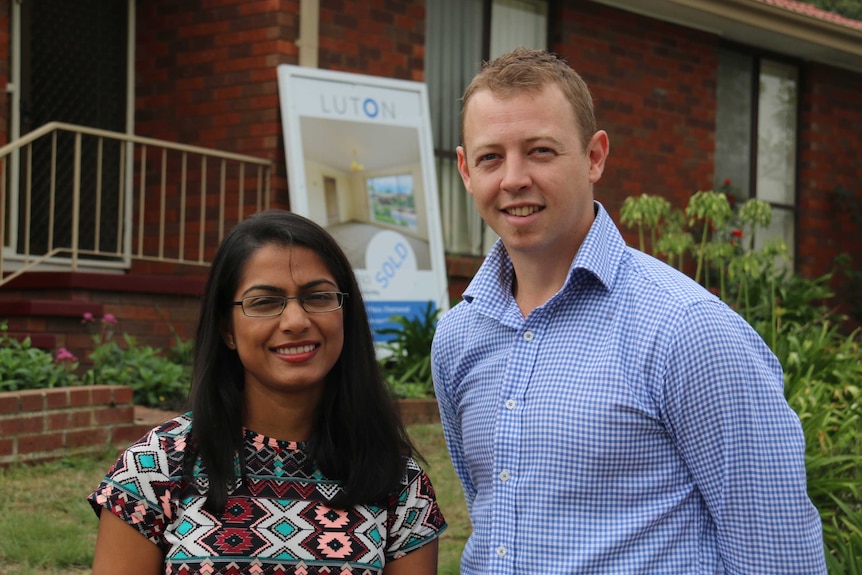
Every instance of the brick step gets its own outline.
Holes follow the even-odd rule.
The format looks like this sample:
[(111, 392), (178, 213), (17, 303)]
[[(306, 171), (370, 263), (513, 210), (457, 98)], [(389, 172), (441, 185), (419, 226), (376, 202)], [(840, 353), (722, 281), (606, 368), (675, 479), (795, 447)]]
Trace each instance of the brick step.
[[(114, 340), (123, 348), (123, 334), (133, 337), (139, 345), (167, 350), (174, 346), (176, 337), (187, 340), (194, 336), (205, 280), (201, 279), (121, 274), (65, 272), (34, 272), (21, 275), (0, 288), (0, 319), (18, 339), (30, 335), (35, 346), (53, 352), (63, 346), (80, 361), (78, 374), (84, 373), (91, 363), (89, 357), (97, 343), (97, 338), (106, 328), (101, 320), (110, 313), (118, 322), (113, 331)], [(92, 314), (95, 323), (84, 325), (82, 321), (84, 314)]]
[(44, 316), (59, 317), (81, 317), (86, 313), (90, 313), (96, 316), (102, 315), (104, 307), (101, 303), (73, 301), (35, 299), (17, 299), (13, 300), (0, 300), (0, 317)]
[(7, 332), (7, 335), (11, 338), (20, 342), (22, 342), (29, 337), (30, 341), (31, 347), (46, 350), (53, 350), (56, 346), (56, 338), (53, 334), (41, 333)]
[(78, 358), (85, 361), (86, 351), (91, 345), (91, 337), (79, 323), (86, 312), (96, 317), (104, 316), (104, 306), (100, 303), (82, 301), (47, 299), (18, 299), (0, 299), (0, 319), (7, 322), (10, 336), (19, 341), (30, 338), (32, 347), (52, 352), (59, 347), (66, 347)]

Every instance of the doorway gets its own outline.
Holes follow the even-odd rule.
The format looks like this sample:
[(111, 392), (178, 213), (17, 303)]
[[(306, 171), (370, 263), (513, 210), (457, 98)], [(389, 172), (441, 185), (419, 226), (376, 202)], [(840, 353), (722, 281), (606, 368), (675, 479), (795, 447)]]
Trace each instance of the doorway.
[[(18, 116), (22, 136), (52, 121), (56, 121), (125, 133), (127, 124), (127, 61), (130, 2), (117, 0), (23, 0), (20, 9), (20, 101)], [(22, 254), (25, 244), (30, 254), (44, 254), (52, 247), (71, 246), (74, 172), (74, 135), (60, 131), (55, 146), (49, 137), (34, 141), (30, 157), (21, 154), (17, 230), (17, 251)], [(120, 143), (104, 140), (101, 151), (102, 167), (97, 170), (98, 138), (86, 135), (81, 142), (80, 203), (80, 230), (79, 247), (84, 250), (120, 251), (120, 197), (123, 187), (120, 181)], [(31, 188), (29, 203), (24, 202), (24, 183), (29, 181)], [(98, 238), (91, 232), (99, 228)]]

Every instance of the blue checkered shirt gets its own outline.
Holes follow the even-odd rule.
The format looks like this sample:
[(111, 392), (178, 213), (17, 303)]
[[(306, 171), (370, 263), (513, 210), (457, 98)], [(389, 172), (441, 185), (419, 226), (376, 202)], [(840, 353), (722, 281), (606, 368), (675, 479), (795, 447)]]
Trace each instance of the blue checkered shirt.
[(524, 318), (512, 295), (513, 265), (498, 241), (457, 305), (440, 320), (432, 349), (434, 381), (448, 448), (464, 490), (473, 530), (461, 560), (462, 575), (519, 574), (826, 574), (820, 517), (807, 495), (803, 437), (799, 420), (783, 398), (783, 374), (777, 359), (745, 320), (692, 280), (655, 259), (628, 247), (606, 211), (596, 202), (597, 216), (569, 271), (565, 285), (551, 299)]

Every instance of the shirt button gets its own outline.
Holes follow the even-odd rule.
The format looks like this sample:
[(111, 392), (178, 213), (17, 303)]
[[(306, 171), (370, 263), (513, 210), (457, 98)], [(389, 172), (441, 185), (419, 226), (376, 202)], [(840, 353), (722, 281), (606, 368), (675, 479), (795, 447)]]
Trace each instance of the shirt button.
[(505, 547), (506, 546), (501, 545), (497, 547), (496, 552), (499, 557), (505, 557), (507, 551)]
[(505, 402), (505, 406), (508, 410), (512, 410), (516, 407), (516, 402), (512, 399), (510, 399)]
[(506, 482), (510, 479), (510, 473), (506, 470), (502, 470), (504, 471), (500, 472), (499, 477), (501, 481)]
[(532, 341), (534, 338), (534, 333), (531, 331), (526, 331), (523, 335), (524, 340), (528, 342)]

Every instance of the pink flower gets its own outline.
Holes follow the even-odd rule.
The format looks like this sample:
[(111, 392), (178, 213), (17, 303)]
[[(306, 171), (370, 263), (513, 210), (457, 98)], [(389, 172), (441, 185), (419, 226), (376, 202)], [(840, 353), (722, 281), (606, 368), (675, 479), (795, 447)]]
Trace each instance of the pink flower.
[(55, 360), (57, 363), (67, 361), (72, 362), (78, 362), (77, 357), (64, 347), (60, 347), (57, 351), (55, 356)]
[(83, 314), (83, 318), (81, 322), (82, 325), (85, 325), (89, 323), (93, 323), (95, 321), (92, 313), (88, 312), (87, 312)]
[(103, 316), (103, 317), (101, 321), (105, 324), (113, 325), (117, 324), (117, 320), (115, 316), (112, 314), (108, 313)]

